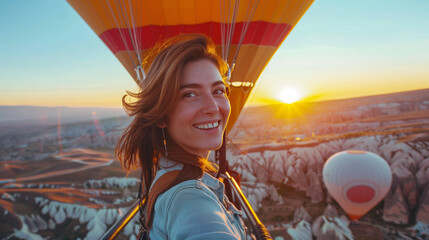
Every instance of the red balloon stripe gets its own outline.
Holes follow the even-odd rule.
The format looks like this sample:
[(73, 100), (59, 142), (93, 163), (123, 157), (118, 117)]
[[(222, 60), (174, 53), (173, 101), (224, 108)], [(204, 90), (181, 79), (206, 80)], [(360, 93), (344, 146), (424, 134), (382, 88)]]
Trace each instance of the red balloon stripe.
[[(201, 33), (210, 36), (217, 46), (222, 44), (221, 31), (221, 24), (217, 22), (209, 22), (195, 25), (185, 25), (163, 26), (154, 25), (135, 28), (136, 38), (140, 40), (138, 48), (141, 50), (152, 48), (158, 42), (180, 34), (193, 33)], [(279, 47), (283, 39), (288, 35), (292, 28), (292, 26), (288, 24), (283, 24), (258, 21), (250, 22), (245, 36), (242, 43), (243, 45), (250, 44), (258, 45)], [(131, 39), (130, 32), (128, 29), (119, 29), (115, 28), (106, 31), (98, 35), (114, 54), (120, 51), (133, 51), (134, 49)], [(242, 29), (245, 25), (245, 23), (240, 22), (235, 24), (231, 45), (238, 45)], [(226, 26), (224, 26), (226, 32), (227, 30)]]

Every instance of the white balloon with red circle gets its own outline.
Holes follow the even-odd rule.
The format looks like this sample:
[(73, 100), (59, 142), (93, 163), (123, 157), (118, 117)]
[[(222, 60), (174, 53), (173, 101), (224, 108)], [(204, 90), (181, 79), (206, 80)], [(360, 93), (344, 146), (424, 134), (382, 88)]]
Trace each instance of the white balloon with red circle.
[(329, 193), (337, 202), (349, 216), (353, 220), (359, 220), (365, 214), (378, 204), (385, 196), (391, 187), (392, 181), (392, 172), (387, 162), (379, 156), (371, 152), (354, 150), (350, 150), (336, 153), (328, 159), (325, 164), (323, 170), (323, 179)]

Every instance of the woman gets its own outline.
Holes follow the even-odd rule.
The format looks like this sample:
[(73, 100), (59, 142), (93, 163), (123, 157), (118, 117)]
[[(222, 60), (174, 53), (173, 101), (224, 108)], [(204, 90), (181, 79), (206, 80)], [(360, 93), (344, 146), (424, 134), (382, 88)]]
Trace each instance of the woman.
[(216, 171), (215, 166), (207, 160), (209, 152), (222, 146), (222, 139), (230, 112), (230, 104), (227, 96), (228, 90), (222, 77), (227, 69), (225, 62), (216, 54), (214, 44), (209, 38), (199, 35), (186, 35), (171, 39), (151, 53), (147, 59), (147, 75), (140, 85), (141, 93), (127, 93), (137, 101), (128, 104), (124, 95), (123, 103), (130, 116), (135, 116), (133, 121), (123, 134), (116, 148), (116, 155), (128, 171), (141, 165), (145, 194), (149, 194), (151, 188), (166, 172), (175, 171), (179, 173), (165, 191), (156, 199), (152, 213), (146, 213), (150, 239), (245, 239), (245, 227), (240, 217), (241, 213), (228, 200), (224, 193), (224, 185), (210, 174)]

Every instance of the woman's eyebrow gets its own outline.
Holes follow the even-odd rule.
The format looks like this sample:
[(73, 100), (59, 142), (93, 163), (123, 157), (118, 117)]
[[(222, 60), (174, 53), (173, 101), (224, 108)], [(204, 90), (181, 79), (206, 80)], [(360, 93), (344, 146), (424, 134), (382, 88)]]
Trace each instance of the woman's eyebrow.
[[(202, 88), (202, 85), (200, 84), (195, 83), (192, 83), (188, 84), (184, 84), (180, 86), (180, 90), (184, 89), (185, 88)], [(211, 84), (212, 86), (213, 87), (219, 85), (225, 85), (225, 83), (223, 81), (219, 80), (217, 81), (216, 81)]]
[(217, 80), (219, 81), (215, 81), (212, 85), (213, 86), (221, 85), (225, 85), (225, 83), (221, 80)]

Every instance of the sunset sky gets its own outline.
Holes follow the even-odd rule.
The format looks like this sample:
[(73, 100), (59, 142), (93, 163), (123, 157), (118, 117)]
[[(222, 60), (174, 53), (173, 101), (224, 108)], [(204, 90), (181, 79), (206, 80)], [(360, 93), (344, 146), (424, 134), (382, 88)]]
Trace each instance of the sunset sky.
[[(411, 90), (429, 88), (429, 1), (417, 0), (372, 0), (350, 1), (330, 0), (320, 1), (316, 0), (293, 30), (274, 56), (262, 74), (247, 104), (269, 103), (274, 99), (279, 99), (279, 92), (288, 87), (296, 89), (306, 101), (316, 101), (345, 98)], [(76, 106), (120, 107), (122, 94), (127, 90), (137, 90), (135, 83), (117, 59), (74, 10), (64, 1), (40, 0), (36, 1), (22, 0), (10, 1), (0, 0), (0, 105)]]

